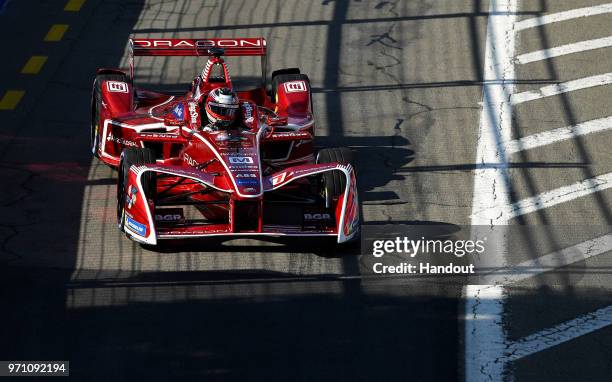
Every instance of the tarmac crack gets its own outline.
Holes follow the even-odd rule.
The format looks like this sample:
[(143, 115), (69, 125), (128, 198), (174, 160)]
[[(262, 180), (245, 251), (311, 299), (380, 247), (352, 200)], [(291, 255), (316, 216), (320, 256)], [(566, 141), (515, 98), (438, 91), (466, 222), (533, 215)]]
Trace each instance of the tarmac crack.
[(371, 38), (370, 42), (365, 45), (370, 46), (377, 43), (387, 47), (395, 49), (402, 50), (403, 48), (397, 45), (399, 41), (392, 37), (391, 36), (392, 31), (395, 26), (395, 23), (393, 23), (386, 32), (379, 34), (375, 34), (370, 36)]
[(381, 1), (377, 4), (376, 4), (374, 8), (378, 10), (385, 9), (388, 5), (388, 12), (396, 16), (399, 16), (399, 13), (396, 12), (397, 2), (385, 1)]

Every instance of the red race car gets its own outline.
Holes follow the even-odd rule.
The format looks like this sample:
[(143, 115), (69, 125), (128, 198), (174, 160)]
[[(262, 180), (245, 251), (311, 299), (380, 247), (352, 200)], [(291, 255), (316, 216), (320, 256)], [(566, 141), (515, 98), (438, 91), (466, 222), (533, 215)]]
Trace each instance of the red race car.
[[(266, 41), (262, 38), (232, 38), (225, 39), (130, 39), (130, 74), (116, 69), (98, 69), (93, 87), (92, 96), (91, 152), (102, 161), (118, 170), (117, 203), (117, 220), (119, 228), (133, 240), (155, 246), (160, 240), (194, 238), (223, 235), (234, 236), (334, 236), (339, 244), (355, 239), (360, 229), (358, 198), (351, 151), (345, 148), (327, 148), (314, 152), (314, 126), (309, 79), (296, 68), (273, 71), (270, 90), (266, 80)], [(134, 88), (134, 56), (206, 56), (208, 60), (201, 74), (195, 78), (187, 94), (175, 95)], [(258, 88), (235, 92), (224, 56), (260, 56), (262, 64), (262, 84)]]

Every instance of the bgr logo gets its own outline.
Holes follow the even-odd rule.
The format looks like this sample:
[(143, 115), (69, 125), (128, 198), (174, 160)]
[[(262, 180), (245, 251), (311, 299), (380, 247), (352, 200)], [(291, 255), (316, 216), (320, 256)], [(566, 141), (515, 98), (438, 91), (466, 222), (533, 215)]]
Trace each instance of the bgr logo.
[(166, 214), (164, 215), (160, 214), (156, 214), (155, 216), (155, 220), (158, 221), (164, 221), (171, 222), (178, 221), (182, 220), (182, 216), (179, 214)]
[(306, 90), (306, 86), (305, 82), (300, 80), (301, 81), (293, 81), (284, 83), (285, 92), (287, 93), (298, 92), (305, 92)]
[(304, 219), (307, 220), (331, 220), (331, 215), (327, 213), (305, 213), (304, 215)]
[(113, 92), (128, 93), (128, 87), (126, 83), (125, 82), (115, 81), (107, 81), (106, 84), (107, 84), (107, 88), (109, 92)]

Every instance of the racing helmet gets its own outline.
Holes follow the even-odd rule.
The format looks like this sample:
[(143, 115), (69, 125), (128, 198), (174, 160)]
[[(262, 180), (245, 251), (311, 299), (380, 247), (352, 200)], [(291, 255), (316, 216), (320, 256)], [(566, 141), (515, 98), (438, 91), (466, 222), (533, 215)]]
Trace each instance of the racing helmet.
[(210, 122), (219, 126), (230, 126), (234, 121), (239, 107), (238, 98), (235, 92), (228, 88), (225, 87), (221, 88), (217, 88), (209, 92), (205, 102), (205, 108), (207, 116)]

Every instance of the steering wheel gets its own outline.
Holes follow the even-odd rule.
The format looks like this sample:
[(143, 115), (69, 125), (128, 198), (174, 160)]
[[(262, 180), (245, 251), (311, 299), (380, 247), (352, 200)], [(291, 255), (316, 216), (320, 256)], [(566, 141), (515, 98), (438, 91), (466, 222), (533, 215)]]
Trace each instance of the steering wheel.
[(275, 126), (273, 126), (267, 125), (267, 119), (270, 117), (277, 117), (277, 114), (272, 110), (262, 106), (258, 106), (257, 108), (260, 113), (260, 122), (266, 123), (266, 132), (263, 139), (267, 139), (271, 137), (275, 130)]

